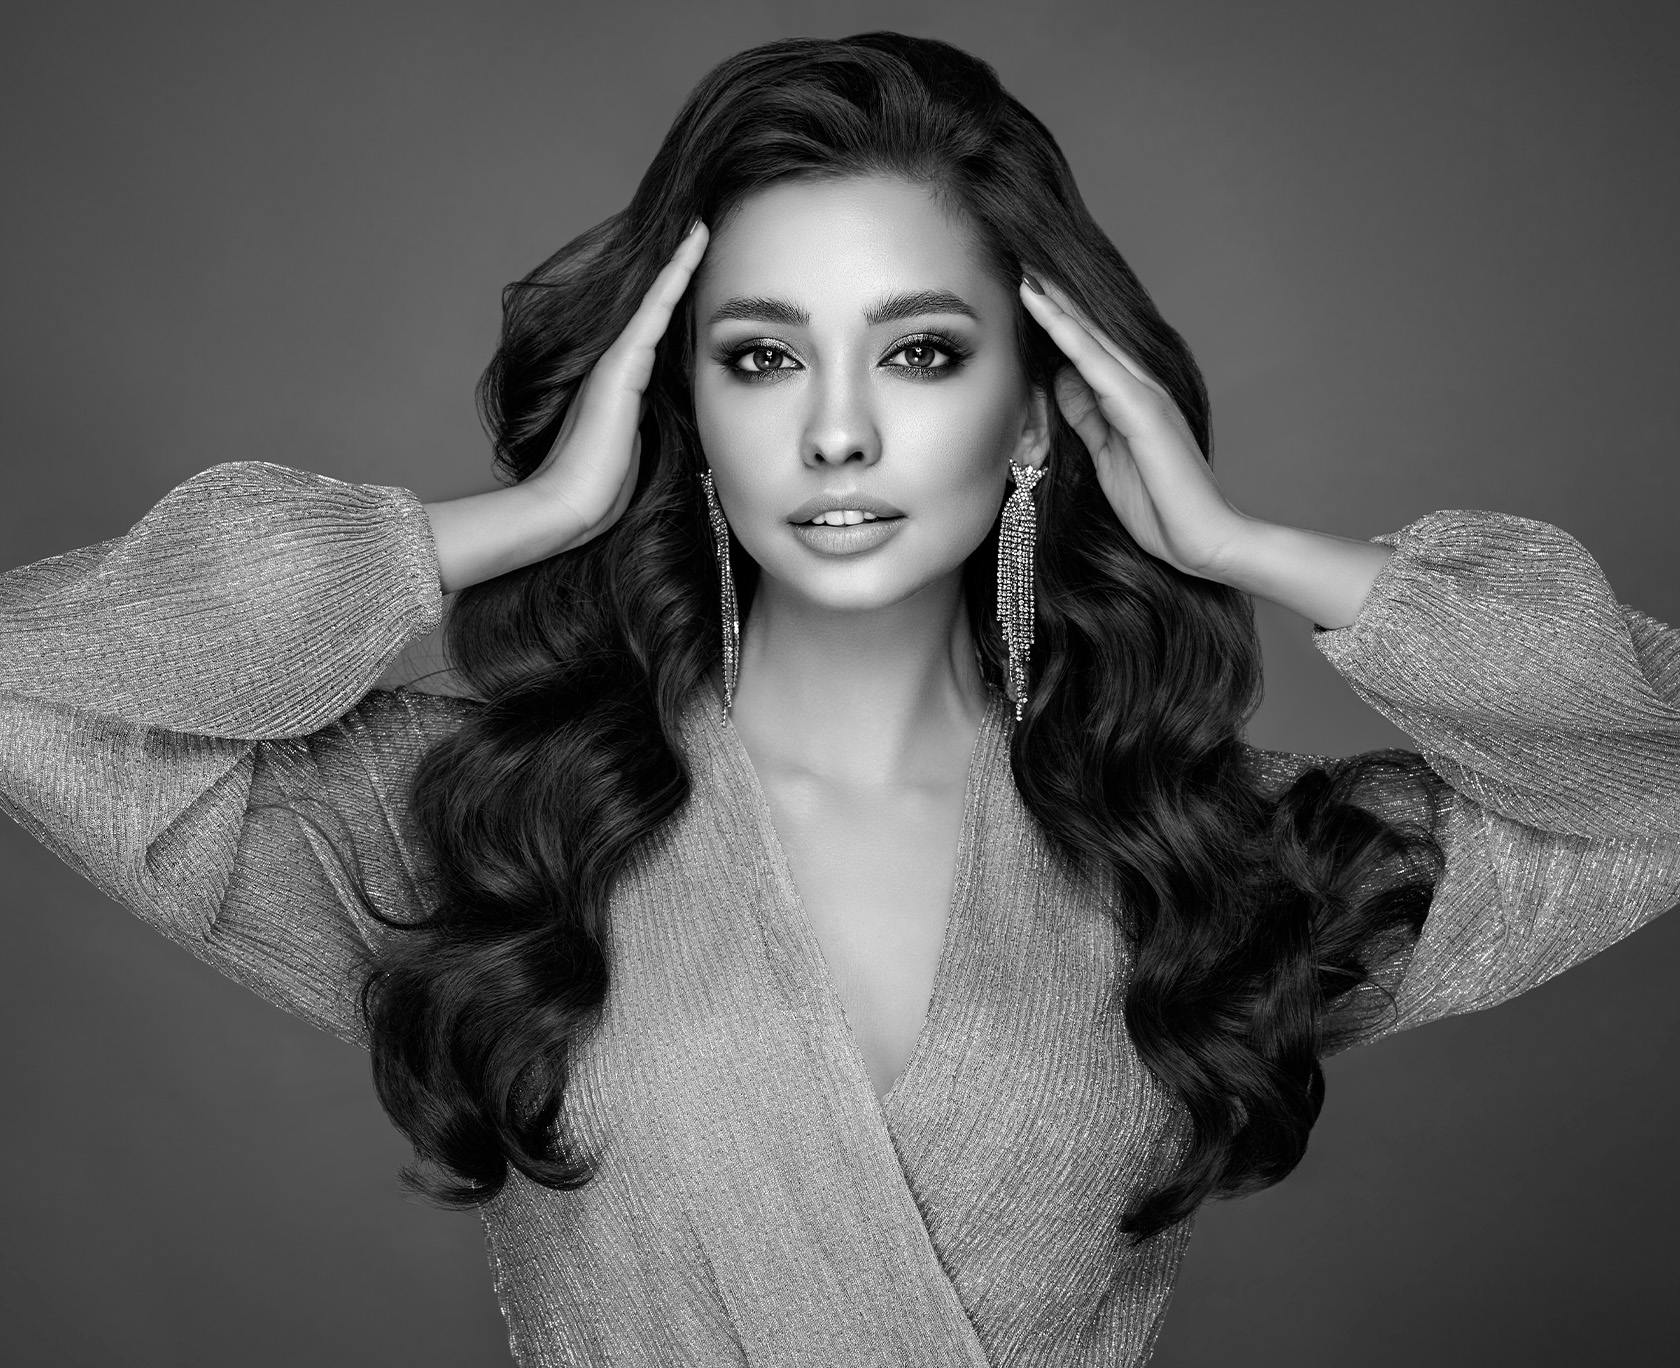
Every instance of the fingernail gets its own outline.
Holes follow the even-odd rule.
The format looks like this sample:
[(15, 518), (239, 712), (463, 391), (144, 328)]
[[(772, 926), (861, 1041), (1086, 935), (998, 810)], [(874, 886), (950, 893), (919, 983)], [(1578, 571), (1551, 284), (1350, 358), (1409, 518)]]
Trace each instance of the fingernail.
[(1032, 291), (1037, 294), (1043, 296), (1045, 292), (1030, 273), (1023, 272), (1022, 279), (1023, 283)]
[(688, 228), (686, 236), (691, 236), (699, 230), (702, 225), (702, 218), (696, 217)]

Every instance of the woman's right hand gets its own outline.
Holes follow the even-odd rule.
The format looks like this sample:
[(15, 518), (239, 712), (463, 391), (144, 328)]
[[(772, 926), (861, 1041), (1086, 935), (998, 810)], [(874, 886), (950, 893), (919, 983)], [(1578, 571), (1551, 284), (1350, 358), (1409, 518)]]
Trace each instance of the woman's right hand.
[(592, 367), (569, 408), (554, 443), (540, 467), (520, 484), (562, 520), (560, 544), (567, 550), (582, 545), (608, 529), (626, 509), (638, 477), (641, 442), (639, 431), (655, 361), (655, 349), (705, 252), (709, 230), (699, 220), (652, 282), (628, 324)]

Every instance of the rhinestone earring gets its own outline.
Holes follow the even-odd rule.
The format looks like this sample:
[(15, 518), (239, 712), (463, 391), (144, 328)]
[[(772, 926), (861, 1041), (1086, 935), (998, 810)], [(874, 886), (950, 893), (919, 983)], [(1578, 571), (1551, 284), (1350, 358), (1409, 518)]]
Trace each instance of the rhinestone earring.
[(1027, 700), (1027, 671), (1035, 633), (1034, 562), (1037, 517), (1031, 494), (1044, 473), (1042, 468), (1010, 462), (1010, 472), (1016, 486), (1003, 506), (998, 544), (997, 585), (997, 615), (1007, 649), (1009, 682), (1017, 723), (1022, 719)]
[(740, 629), (730, 552), (728, 527), (716, 494), (712, 471), (707, 467), (701, 479), (707, 506), (708, 521), (712, 532), (720, 586), (720, 616), (722, 628), (722, 649), (724, 680), (724, 704), (723, 715), (727, 719), (732, 706), (738, 672)]

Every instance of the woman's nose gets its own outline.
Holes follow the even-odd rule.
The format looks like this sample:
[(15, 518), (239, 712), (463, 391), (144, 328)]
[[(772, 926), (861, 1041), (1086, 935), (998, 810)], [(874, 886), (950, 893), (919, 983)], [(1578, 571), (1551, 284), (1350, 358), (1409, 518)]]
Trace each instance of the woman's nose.
[(803, 439), (803, 460), (808, 466), (821, 467), (853, 461), (872, 466), (879, 458), (881, 444), (879, 433), (864, 398), (861, 385), (848, 381), (821, 387)]

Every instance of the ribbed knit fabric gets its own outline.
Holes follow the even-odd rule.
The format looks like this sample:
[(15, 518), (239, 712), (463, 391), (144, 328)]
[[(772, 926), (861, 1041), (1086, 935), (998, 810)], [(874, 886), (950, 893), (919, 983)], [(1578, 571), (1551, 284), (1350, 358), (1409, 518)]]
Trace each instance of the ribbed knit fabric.
[[(602, 1025), (579, 1053), (567, 1119), (602, 1167), (583, 1190), (557, 1194), (515, 1176), (483, 1213), (488, 1253), (516, 1363), (771, 1368), (1142, 1364), (1151, 1351), (1192, 1222), (1129, 1251), (1115, 1241), (1114, 1215), (1181, 1152), (1185, 1121), (1133, 1050), (1111, 992), (1127, 980), (1124, 947), (1102, 898), (1060, 869), (1019, 799), (1007, 763), (1011, 713), (994, 694), (971, 761), (950, 919), (927, 1021), (905, 1074), (883, 1102), (875, 1096), (746, 755), (710, 693), (694, 699), (684, 724), (694, 795), (614, 896), (612, 989)], [(128, 534), (0, 575), (0, 808), (85, 878), (205, 962), (344, 1040), (364, 1046), (353, 997), (384, 930), (363, 913), (310, 825), (261, 804), (285, 800), (355, 844), (368, 892), (387, 916), (417, 915), (428, 880), (399, 799), (420, 755), (482, 705), (471, 700), (372, 687), (405, 645), (439, 623), (437, 553), (419, 497), (402, 487), (353, 484), (264, 462), (216, 465), (169, 491)], [(1395, 548), (1354, 624), (1312, 638), (1357, 693), (1413, 737), (1437, 776), (1431, 808), (1393, 792), (1391, 816), (1430, 816), (1450, 858), (1421, 939), (1383, 967), (1399, 1013), (1383, 1018), (1372, 989), (1347, 1002), (1342, 1047), (1508, 999), (1606, 947), (1680, 900), (1680, 633), (1616, 601), (1589, 553), (1557, 527), (1501, 513), (1444, 510), (1376, 540)], [(1265, 781), (1281, 786), (1322, 757), (1251, 750)]]

